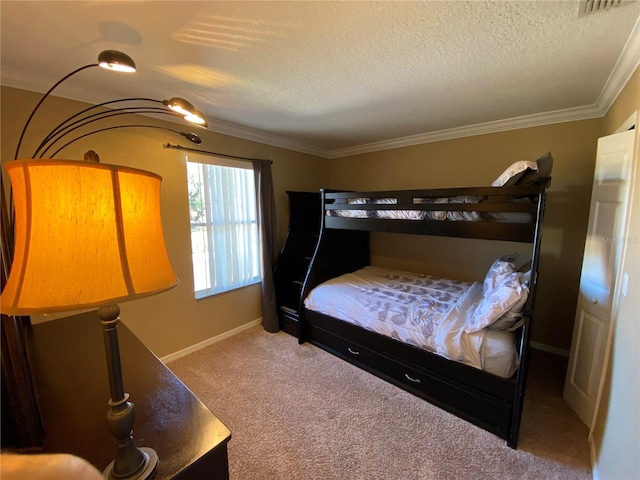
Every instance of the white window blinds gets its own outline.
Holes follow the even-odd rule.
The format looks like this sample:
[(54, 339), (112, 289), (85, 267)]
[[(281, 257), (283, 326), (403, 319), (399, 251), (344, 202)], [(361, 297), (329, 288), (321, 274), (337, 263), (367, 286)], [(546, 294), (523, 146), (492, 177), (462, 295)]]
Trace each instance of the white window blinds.
[[(191, 155), (187, 165), (191, 227), (191, 238), (195, 296), (198, 298), (230, 290), (260, 281), (260, 252), (259, 248), (254, 175), (250, 163), (235, 162), (219, 159), (220, 164), (203, 163), (192, 161)], [(219, 161), (218, 159), (206, 157), (207, 162)]]

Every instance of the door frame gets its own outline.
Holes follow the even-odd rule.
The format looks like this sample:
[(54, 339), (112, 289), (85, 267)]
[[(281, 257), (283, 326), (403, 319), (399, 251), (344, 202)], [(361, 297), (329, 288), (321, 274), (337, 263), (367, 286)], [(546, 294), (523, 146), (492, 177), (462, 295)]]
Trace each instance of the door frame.
[[(623, 273), (620, 267), (616, 273), (616, 278), (614, 282), (614, 287), (612, 305), (612, 313), (607, 334), (604, 354), (604, 358), (594, 408), (594, 413), (589, 426), (588, 441), (591, 445), (593, 441), (593, 433), (599, 413), (602, 396), (605, 383), (605, 379), (609, 366), (611, 354), (613, 336), (616, 325), (617, 315), (617, 308), (619, 301)], [(636, 110), (632, 114), (613, 134), (621, 133), (633, 129), (637, 130), (639, 126), (638, 122), (640, 111)], [(634, 194), (639, 194), (634, 191), (634, 185), (639, 174), (638, 169), (640, 166), (636, 164), (635, 159), (632, 159), (631, 176), (628, 196), (630, 200)], [(627, 237), (629, 226), (629, 222), (630, 208), (625, 214), (625, 224), (623, 237)], [(638, 134), (636, 131), (634, 152), (636, 157), (639, 155), (638, 148)], [(624, 258), (627, 250), (623, 248), (619, 261), (620, 266), (624, 263)]]

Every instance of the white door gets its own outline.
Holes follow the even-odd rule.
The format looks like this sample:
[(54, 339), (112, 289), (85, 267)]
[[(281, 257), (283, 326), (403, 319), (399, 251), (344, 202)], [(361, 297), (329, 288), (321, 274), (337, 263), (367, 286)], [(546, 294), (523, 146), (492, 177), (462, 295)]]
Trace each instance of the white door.
[(630, 188), (635, 130), (631, 130), (598, 139), (596, 163), (589, 218), (576, 315), (568, 368), (564, 389), (564, 398), (587, 426), (591, 427), (601, 381), (603, 377), (604, 359), (610, 337), (610, 325), (615, 302), (618, 268), (624, 234)]

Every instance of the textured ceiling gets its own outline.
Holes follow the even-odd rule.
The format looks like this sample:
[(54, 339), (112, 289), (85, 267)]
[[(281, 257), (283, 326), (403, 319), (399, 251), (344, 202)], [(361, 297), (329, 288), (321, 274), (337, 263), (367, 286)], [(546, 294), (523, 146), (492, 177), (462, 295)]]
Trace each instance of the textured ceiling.
[(329, 157), (481, 132), (603, 115), (620, 88), (640, 62), (639, 3), (634, 1), (598, 14), (578, 17), (579, 0), (556, 1), (288, 2), (89, 1), (1, 1), (0, 6), (1, 28), (1, 84), (44, 92), (59, 78), (79, 66), (94, 62), (102, 49), (122, 50), (134, 58), (139, 69), (135, 76), (113, 75), (97, 69), (86, 70), (63, 84), (55, 94), (94, 103), (121, 97), (186, 97), (208, 116), (210, 129)]

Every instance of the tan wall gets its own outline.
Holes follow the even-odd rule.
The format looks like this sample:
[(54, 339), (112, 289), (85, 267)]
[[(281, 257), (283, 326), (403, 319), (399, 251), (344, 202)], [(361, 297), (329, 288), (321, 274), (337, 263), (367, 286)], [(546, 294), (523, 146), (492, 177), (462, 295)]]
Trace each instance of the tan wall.
[[(431, 143), (331, 160), (316, 157), (210, 132), (201, 132), (204, 142), (202, 148), (235, 155), (272, 159), (280, 246), (284, 242), (288, 220), (286, 190), (316, 190), (321, 187), (373, 190), (488, 185), (507, 166), (515, 160), (532, 160), (547, 151), (553, 152), (555, 162), (544, 224), (538, 296), (533, 333), (533, 341), (569, 350), (582, 259), (597, 137), (614, 130), (627, 117), (628, 105), (638, 104), (638, 90), (628, 86), (605, 118), (552, 125)], [(98, 150), (104, 162), (121, 163), (153, 171), (163, 176), (163, 217), (169, 253), (182, 285), (164, 294), (123, 305), (122, 319), (157, 354), (161, 356), (180, 350), (259, 317), (259, 288), (249, 287), (196, 302), (193, 298), (184, 156), (181, 152), (161, 148), (164, 142), (185, 144), (186, 140), (160, 130), (124, 130), (93, 136), (65, 150), (65, 158), (80, 158), (89, 147)], [(516, 250), (525, 256), (530, 252), (527, 245), (375, 233), (372, 237), (372, 259), (374, 264), (422, 271), (469, 280), (481, 278), (494, 257)], [(2, 87), (1, 161), (12, 159), (18, 135), (30, 110), (40, 98), (38, 94)], [(85, 105), (52, 97), (43, 106), (30, 128), (22, 152), (31, 152), (35, 146), (32, 138), (41, 138), (58, 122)], [(630, 86), (639, 84), (637, 71)], [(156, 122), (176, 129), (177, 124)]]
[[(172, 264), (181, 282), (178, 287), (159, 295), (121, 304), (121, 319), (157, 356), (165, 356), (203, 341), (261, 317), (259, 286), (251, 286), (196, 301), (193, 294), (193, 287), (186, 175), (186, 165), (183, 152), (162, 148), (166, 142), (188, 145), (188, 141), (172, 133), (153, 129), (123, 129), (92, 136), (78, 142), (62, 152), (57, 158), (80, 159), (88, 148), (96, 150), (104, 163), (122, 164), (155, 172), (163, 177), (162, 192), (162, 215), (167, 246)], [(272, 159), (278, 218), (278, 233), (280, 245), (284, 242), (288, 221), (288, 205), (285, 190), (316, 190), (327, 184), (326, 160), (317, 157), (197, 129), (204, 142), (199, 148), (239, 156)], [(1, 91), (1, 153), (3, 162), (13, 159), (19, 133), (30, 111), (40, 98), (39, 94), (3, 87)], [(42, 105), (27, 133), (21, 157), (30, 157), (39, 140), (59, 122), (87, 105), (52, 97)], [(193, 131), (185, 125), (156, 121), (155, 124), (179, 130)], [(42, 321), (40, 317), (34, 317), (34, 321)]]
[[(597, 139), (602, 131), (602, 119), (592, 119), (437, 142), (331, 160), (331, 187), (371, 190), (489, 185), (509, 165), (516, 160), (533, 160), (550, 150), (555, 158), (543, 228), (539, 286), (532, 337), (534, 341), (569, 351), (587, 223)], [(412, 269), (469, 280), (482, 279), (491, 263), (496, 257), (515, 250), (525, 254), (530, 250), (525, 245), (454, 239), (385, 234), (374, 234), (372, 240), (372, 262), (379, 265)]]

